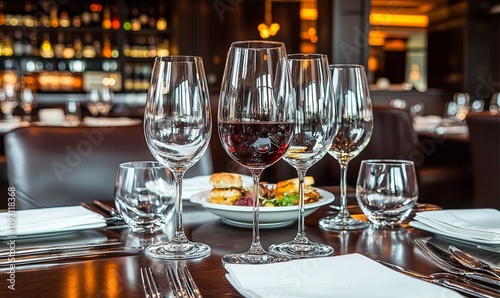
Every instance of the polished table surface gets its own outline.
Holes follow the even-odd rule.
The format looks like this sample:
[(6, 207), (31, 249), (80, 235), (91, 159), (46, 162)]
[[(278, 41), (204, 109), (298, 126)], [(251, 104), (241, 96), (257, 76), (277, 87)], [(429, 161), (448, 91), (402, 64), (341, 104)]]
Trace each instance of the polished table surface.
[[(144, 297), (140, 274), (140, 267), (151, 266), (164, 292), (169, 296), (170, 292), (164, 268), (174, 265), (177, 261), (161, 261), (149, 259), (142, 254), (125, 256), (108, 256), (33, 266), (16, 266), (15, 279), (15, 291), (8, 289), (7, 274), (3, 273), (0, 282), (0, 297)], [(359, 253), (374, 259), (380, 259), (424, 273), (431, 273), (441, 271), (424, 257), (412, 243), (413, 238), (433, 238), (432, 234), (406, 226), (396, 229), (378, 229), (371, 227), (362, 230), (333, 232), (321, 230), (318, 226), (318, 219), (328, 215), (333, 215), (336, 211), (329, 206), (324, 206), (306, 218), (306, 230), (311, 240), (331, 245), (335, 250), (334, 255), (342, 255), (352, 253)], [(184, 201), (184, 224), (186, 234), (190, 240), (202, 242), (211, 246), (212, 252), (210, 256), (200, 259), (180, 261), (188, 266), (204, 297), (241, 297), (226, 279), (221, 257), (228, 253), (246, 251), (249, 247), (252, 235), (251, 229), (230, 226), (222, 222), (220, 218), (204, 210), (201, 206)], [(35, 244), (73, 243), (89, 241), (101, 241), (107, 239), (120, 239), (125, 246), (146, 246), (157, 241), (164, 240), (173, 234), (172, 220), (165, 229), (165, 233), (148, 236), (139, 236), (131, 233), (126, 229), (104, 229), (84, 231), (45, 238), (19, 239), (15, 242), (17, 247)], [(298, 227), (294, 224), (288, 227), (276, 229), (261, 229), (261, 241), (265, 248), (272, 244), (292, 240)], [(355, 213), (360, 211), (354, 206), (351, 210)], [(4, 240), (1, 248), (6, 249)], [(463, 248), (458, 242), (453, 244)], [(337, 188), (332, 190), (338, 195)]]

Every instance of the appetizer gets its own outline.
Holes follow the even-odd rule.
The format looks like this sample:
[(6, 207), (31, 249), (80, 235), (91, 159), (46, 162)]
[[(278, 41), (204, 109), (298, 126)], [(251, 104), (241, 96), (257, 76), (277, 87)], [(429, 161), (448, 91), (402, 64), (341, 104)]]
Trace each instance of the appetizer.
[[(212, 186), (209, 197), (209, 202), (219, 204), (241, 206), (253, 206), (252, 188), (243, 188), (241, 175), (232, 173), (215, 173), (211, 175), (209, 182)], [(259, 190), (259, 204), (266, 207), (283, 206), (292, 206), (298, 204), (298, 178), (295, 178), (279, 182), (275, 185), (270, 185), (265, 182), (261, 182)], [(319, 192), (313, 188), (314, 180), (313, 176), (305, 176), (305, 184), (304, 203), (310, 203), (317, 202), (320, 197)]]

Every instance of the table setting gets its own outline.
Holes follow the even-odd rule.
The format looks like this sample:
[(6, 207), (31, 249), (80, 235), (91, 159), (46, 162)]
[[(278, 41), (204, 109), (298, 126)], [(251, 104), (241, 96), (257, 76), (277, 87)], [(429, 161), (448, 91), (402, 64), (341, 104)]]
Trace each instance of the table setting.
[[(36, 291), (50, 297), (75, 295), (117, 297), (383, 297), (500, 297), (499, 252), (482, 248), (500, 244), (498, 209), (451, 210), (427, 209), (417, 204), (418, 190), (414, 163), (408, 160), (374, 159), (362, 161), (354, 193), (349, 193), (346, 181), (347, 166), (369, 143), (373, 127), (372, 110), (364, 67), (359, 65), (330, 65), (325, 55), (287, 54), (283, 42), (240, 41), (229, 46), (216, 119), (212, 118), (202, 58), (193, 56), (171, 56), (155, 58), (143, 123), (147, 146), (156, 160), (123, 162), (117, 169), (115, 197), (102, 200), (91, 198), (80, 205), (15, 211), (10, 209), (0, 214), (0, 221), (9, 223), (13, 213), (16, 219), (1, 229), (0, 269), (10, 277), (0, 281), (0, 295), (12, 294), (13, 285), (19, 297), (29, 297)], [(220, 173), (184, 178), (185, 174), (204, 154), (212, 137), (212, 121), (217, 121), (218, 134), (226, 154), (250, 171), (251, 176), (234, 173)], [(315, 187), (306, 170), (328, 156), (341, 164), (341, 181), (338, 187)], [(294, 168), (298, 177), (270, 185), (260, 181), (261, 172), (282, 158)]]

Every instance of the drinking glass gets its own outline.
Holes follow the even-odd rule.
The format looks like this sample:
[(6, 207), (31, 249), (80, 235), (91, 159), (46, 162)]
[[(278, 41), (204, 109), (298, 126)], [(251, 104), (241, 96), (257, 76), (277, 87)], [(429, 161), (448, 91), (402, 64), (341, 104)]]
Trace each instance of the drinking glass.
[(359, 172), (356, 189), (356, 197), (362, 211), (366, 216), (370, 222), (377, 226), (388, 227), (398, 227), (410, 214), (417, 202), (418, 194), (417, 180), (413, 162), (404, 160), (363, 160)]
[(294, 54), (288, 56), (288, 60), (291, 76), (293, 98), (296, 104), (296, 123), (294, 135), (291, 146), (283, 158), (297, 170), (299, 183), (298, 226), (298, 231), (295, 238), (291, 241), (273, 245), (269, 248), (270, 251), (283, 254), (295, 258), (330, 256), (334, 251), (331, 246), (314, 242), (308, 239), (305, 229), (304, 220), (304, 193), (305, 187), (304, 178), (308, 169), (325, 156), (332, 144), (333, 137), (336, 133), (335, 110), (332, 91), (328, 60), (327, 55), (315, 54)]
[(107, 116), (111, 110), (112, 108), (114, 95), (112, 90), (108, 87), (104, 87), (101, 91), (101, 95), (99, 100), (98, 103), (98, 112), (103, 116)]
[(162, 229), (172, 216), (174, 207), (174, 191), (172, 175), (167, 168), (158, 162), (143, 161), (120, 163), (117, 174), (115, 192), (115, 200), (118, 212), (133, 232), (150, 234)]
[(20, 104), (25, 114), (25, 118), (27, 121), (31, 121), (31, 115), (33, 108), (36, 104), (36, 99), (30, 87), (25, 87), (21, 89), (20, 100)]
[(364, 67), (362, 65), (348, 64), (331, 65), (332, 82), (334, 97), (337, 112), (336, 117), (339, 128), (331, 147), (329, 153), (339, 162), (341, 171), (340, 190), (341, 203), (339, 212), (335, 217), (331, 216), (323, 218), (319, 221), (320, 227), (327, 230), (348, 230), (361, 229), (367, 227), (368, 223), (351, 217), (347, 209), (347, 173), (348, 163), (362, 151), (366, 147), (370, 140), (372, 134), (373, 124), (373, 117), (372, 106)]
[(92, 89), (87, 92), (87, 99), (86, 104), (87, 108), (93, 117), (97, 117), (99, 114), (99, 103), (101, 99), (101, 97), (100, 93), (98, 89)]
[(18, 106), (18, 101), (16, 97), (15, 86), (12, 84), (7, 84), (4, 89), (0, 89), (0, 108), (1, 110), (4, 115), (5, 120), (14, 120), (13, 113), (14, 109)]
[(199, 160), (207, 149), (211, 135), (211, 113), (208, 87), (202, 59), (194, 56), (169, 56), (155, 58), (146, 104), (144, 120), (144, 130), (147, 144), (154, 157), (171, 171), (175, 179), (176, 192), (175, 213), (175, 233), (172, 239), (165, 243), (156, 244), (146, 248), (145, 252), (148, 257), (173, 260), (178, 259), (187, 259), (203, 257), (210, 254), (211, 249), (208, 245), (188, 240), (184, 232), (182, 220), (182, 183), (185, 172)]
[(66, 101), (65, 108), (65, 119), (71, 127), (72, 126), (78, 126), (81, 120), (81, 114), (80, 103), (78, 100), (72, 99), (68, 99), (70, 100)]
[(228, 155), (237, 162), (250, 170), (253, 180), (253, 236), (250, 248), (247, 252), (228, 254), (221, 259), (225, 263), (242, 263), (257, 264), (272, 263), (290, 259), (282, 255), (265, 251), (260, 243), (258, 211), (259, 207), (259, 182), (262, 171), (279, 160), (286, 152), (291, 144), (295, 123), (295, 102), (291, 95), (290, 77), (287, 62), (285, 46), (280, 42), (252, 41), (240, 41), (231, 44), (228, 54), (220, 93), (218, 111), (218, 131), (221, 142)]

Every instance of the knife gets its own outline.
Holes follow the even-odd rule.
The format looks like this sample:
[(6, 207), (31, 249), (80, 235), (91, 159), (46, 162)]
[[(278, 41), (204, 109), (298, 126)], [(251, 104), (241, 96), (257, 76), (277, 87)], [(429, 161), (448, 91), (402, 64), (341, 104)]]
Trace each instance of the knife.
[(82, 251), (66, 252), (54, 254), (45, 254), (33, 256), (28, 256), (17, 258), (6, 259), (0, 260), (0, 267), (9, 267), (13, 265), (18, 266), (16, 265), (33, 264), (54, 261), (66, 260), (71, 259), (86, 259), (95, 257), (99, 256), (110, 255), (124, 255), (137, 254), (142, 253), (144, 247), (135, 247), (131, 248), (125, 247), (118, 247), (120, 248), (115, 248), (99, 250), (86, 250)]
[(380, 260), (376, 260), (381, 264), (394, 270), (419, 279), (436, 284), (443, 286), (447, 288), (452, 289), (471, 296), (482, 298), (498, 298), (500, 293), (496, 290), (490, 287), (479, 284), (468, 280), (462, 277), (451, 275), (453, 274), (442, 273), (438, 273), (430, 275), (426, 275), (397, 265)]
[[(118, 245), (122, 243), (116, 239), (111, 241), (102, 242), (73, 244), (57, 245), (40, 246), (21, 248), (16, 248), (15, 252), (15, 256), (22, 256), (38, 254), (47, 253), (52, 253), (65, 251), (70, 250), (83, 250), (91, 248), (99, 248)], [(0, 258), (12, 256), (12, 252), (9, 250), (0, 250)]]
[(112, 216), (115, 217), (121, 217), (116, 209), (98, 200), (94, 200), (93, 203), (94, 204), (98, 207), (107, 212)]

